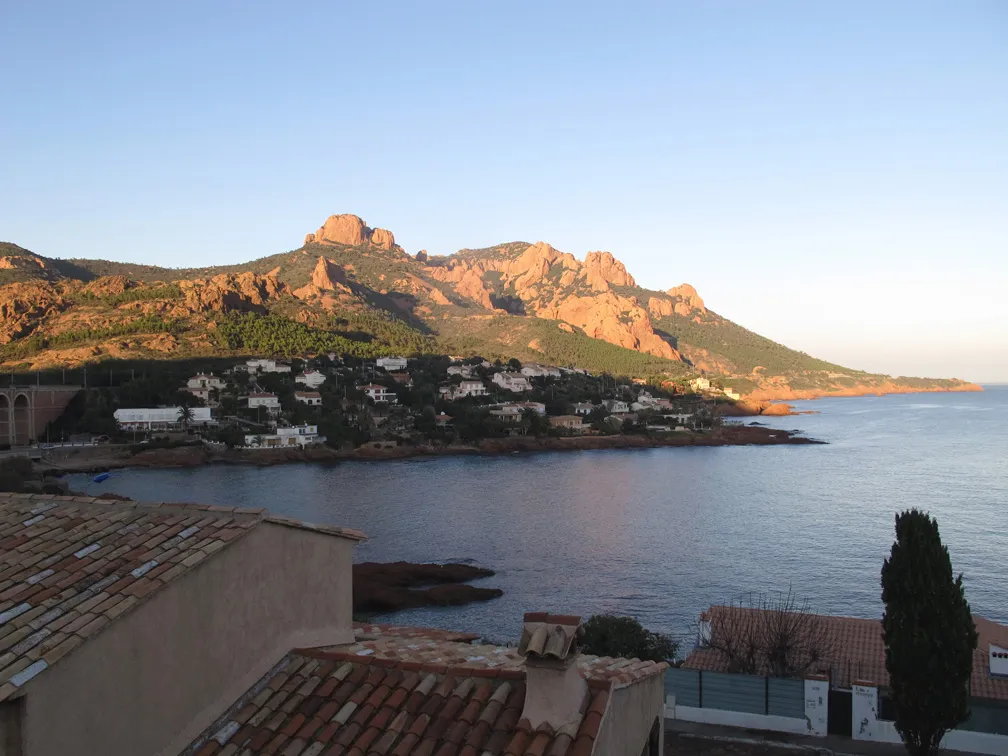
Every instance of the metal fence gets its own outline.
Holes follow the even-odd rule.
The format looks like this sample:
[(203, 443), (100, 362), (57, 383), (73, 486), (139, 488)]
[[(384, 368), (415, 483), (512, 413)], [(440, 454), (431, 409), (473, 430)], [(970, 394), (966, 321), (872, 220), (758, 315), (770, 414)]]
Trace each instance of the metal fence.
[(778, 678), (677, 668), (667, 670), (665, 681), (665, 695), (675, 695), (676, 705), (703, 708), (711, 708), (756, 714), (798, 718), (805, 717), (804, 700), (804, 681), (800, 679)]

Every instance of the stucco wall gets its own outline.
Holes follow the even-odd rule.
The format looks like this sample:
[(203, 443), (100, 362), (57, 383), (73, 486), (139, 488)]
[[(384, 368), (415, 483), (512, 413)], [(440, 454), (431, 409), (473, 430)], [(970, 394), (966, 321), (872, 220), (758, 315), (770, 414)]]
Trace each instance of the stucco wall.
[(37, 678), (26, 690), (25, 742), (28, 756), (64, 756), (71, 753), (131, 756), (178, 753), (293, 647), (342, 643), (352, 640), (352, 540), (262, 522), (247, 535), (172, 583)]
[(600, 729), (595, 749), (596, 753), (612, 756), (640, 756), (647, 753), (648, 738), (655, 721), (659, 722), (659, 733), (658, 754), (662, 753), (664, 745), (664, 685), (662, 675), (656, 675), (633, 685), (614, 691)]
[[(902, 739), (892, 722), (878, 719), (878, 690), (875, 686), (854, 684), (853, 689), (852, 726), (852, 737), (856, 740), (869, 740), (897, 744), (902, 744)], [(954, 730), (947, 732), (940, 746), (945, 749), (995, 756), (1008, 756), (1008, 736), (964, 730)]]

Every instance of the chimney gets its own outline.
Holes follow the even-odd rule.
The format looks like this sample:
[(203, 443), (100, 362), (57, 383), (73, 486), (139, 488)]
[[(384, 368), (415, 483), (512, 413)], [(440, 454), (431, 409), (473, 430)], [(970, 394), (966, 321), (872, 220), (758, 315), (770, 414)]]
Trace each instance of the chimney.
[(701, 613), (698, 625), (698, 633), (697, 646), (702, 648), (710, 646), (712, 635), (712, 614), (710, 609)]
[(578, 671), (577, 661), (584, 632), (580, 616), (555, 615), (542, 612), (525, 614), (523, 629), (518, 651), (526, 660), (526, 693), (522, 717), (528, 719), (533, 731), (545, 723), (556, 732), (572, 725), (575, 731), (581, 719), (588, 693), (587, 684)]
[(1008, 648), (1003, 648), (990, 642), (989, 647), (989, 671), (991, 675), (1008, 675)]

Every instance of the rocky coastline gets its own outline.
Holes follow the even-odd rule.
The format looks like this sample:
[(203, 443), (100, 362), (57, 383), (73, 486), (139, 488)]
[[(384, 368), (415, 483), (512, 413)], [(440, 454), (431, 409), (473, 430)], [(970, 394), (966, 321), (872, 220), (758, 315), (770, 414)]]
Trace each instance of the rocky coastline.
[(166, 449), (152, 449), (134, 454), (125, 449), (114, 447), (85, 447), (58, 461), (44, 461), (35, 463), (40, 472), (55, 475), (77, 472), (94, 472), (126, 468), (190, 468), (213, 464), (235, 464), (261, 466), (305, 462), (367, 461), (462, 455), (498, 455), (528, 452), (752, 445), (819, 444), (824, 442), (802, 436), (798, 431), (732, 424), (709, 432), (680, 432), (661, 437), (626, 435), (551, 437), (516, 436), (483, 440), (474, 444), (441, 444), (411, 445), (382, 442), (371, 444), (352, 450), (338, 450), (323, 446), (300, 449), (280, 449), (215, 451), (199, 444)]
[(747, 394), (735, 403), (719, 405), (719, 410), (723, 416), (742, 417), (767, 416), (786, 416), (810, 414), (817, 414), (816, 410), (796, 411), (789, 401), (801, 401), (828, 398), (848, 398), (866, 396), (906, 395), (924, 393), (959, 393), (983, 392), (983, 387), (975, 383), (961, 382), (945, 387), (918, 387), (902, 384), (897, 381), (888, 381), (879, 385), (856, 385), (852, 387), (834, 387), (828, 390), (816, 389), (794, 389), (786, 385), (759, 388)]

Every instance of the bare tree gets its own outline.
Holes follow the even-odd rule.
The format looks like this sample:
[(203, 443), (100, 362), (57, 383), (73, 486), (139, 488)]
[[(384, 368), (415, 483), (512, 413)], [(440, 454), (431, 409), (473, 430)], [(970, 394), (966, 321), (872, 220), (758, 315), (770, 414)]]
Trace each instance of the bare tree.
[(827, 670), (836, 655), (837, 643), (826, 618), (813, 613), (808, 599), (799, 599), (790, 588), (787, 593), (758, 594), (728, 605), (712, 607), (706, 619), (710, 626), (701, 629), (702, 644), (723, 656), (729, 672), (785, 677), (800, 677), (808, 673)]

